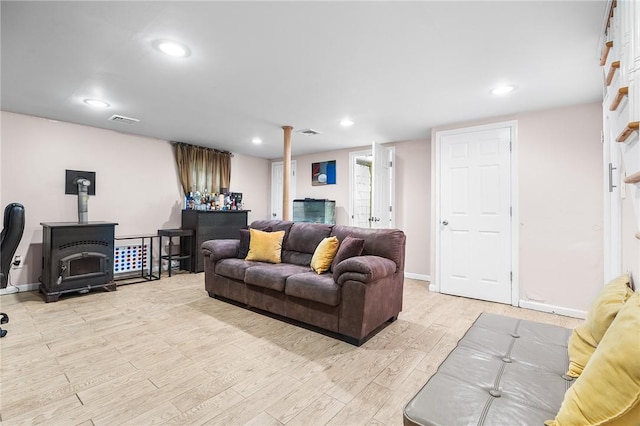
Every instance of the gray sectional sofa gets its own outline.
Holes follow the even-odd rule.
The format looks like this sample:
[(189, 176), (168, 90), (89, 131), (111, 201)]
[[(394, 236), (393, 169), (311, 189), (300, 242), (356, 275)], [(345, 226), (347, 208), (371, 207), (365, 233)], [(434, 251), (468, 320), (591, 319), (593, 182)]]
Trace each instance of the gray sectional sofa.
[[(345, 226), (272, 220), (253, 221), (251, 228), (285, 232), (281, 251), (282, 263), (275, 264), (245, 260), (240, 251), (240, 240), (213, 240), (204, 242), (201, 247), (205, 266), (205, 287), (210, 297), (232, 301), (336, 333), (347, 342), (357, 345), (362, 344), (386, 323), (396, 319), (402, 308), (406, 236), (400, 229), (369, 229)], [(341, 243), (347, 236), (364, 240), (363, 254), (333, 264), (330, 271), (320, 274), (313, 271), (310, 266), (311, 259), (316, 248), (323, 239), (335, 235)]]

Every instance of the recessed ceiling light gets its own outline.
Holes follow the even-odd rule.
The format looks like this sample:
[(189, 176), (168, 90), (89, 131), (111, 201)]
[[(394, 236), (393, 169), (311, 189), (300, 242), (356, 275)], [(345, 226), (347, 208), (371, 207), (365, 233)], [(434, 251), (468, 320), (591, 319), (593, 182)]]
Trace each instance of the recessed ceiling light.
[(256, 137), (252, 139), (252, 143), (258, 145), (258, 144), (262, 144), (262, 140), (261, 139)]
[(341, 126), (346, 127), (352, 126), (354, 123), (351, 119), (347, 118), (345, 118), (340, 122)]
[(177, 57), (184, 57), (189, 56), (190, 50), (186, 46), (176, 42), (164, 40), (158, 40), (154, 42), (154, 45), (157, 49), (170, 56)]
[(84, 99), (84, 102), (89, 105), (95, 107), (102, 108), (106, 108), (110, 106), (107, 102), (101, 100), (95, 99)]
[(499, 86), (493, 89), (492, 89), (491, 93), (495, 95), (504, 95), (509, 93), (513, 91), (515, 88), (514, 86), (506, 85), (502, 86)]

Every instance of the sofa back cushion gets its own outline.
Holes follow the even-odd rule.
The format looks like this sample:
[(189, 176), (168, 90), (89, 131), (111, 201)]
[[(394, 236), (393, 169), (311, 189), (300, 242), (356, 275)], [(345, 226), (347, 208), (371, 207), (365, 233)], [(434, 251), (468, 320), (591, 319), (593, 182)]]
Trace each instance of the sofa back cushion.
[(398, 229), (374, 229), (335, 225), (332, 230), (331, 235), (336, 236), (341, 242), (348, 236), (355, 238), (360, 238), (364, 240), (364, 247), (362, 255), (374, 255), (384, 257), (391, 260), (397, 264), (397, 271), (404, 271), (404, 265), (406, 238), (404, 232)]
[(331, 232), (332, 225), (321, 224), (317, 223), (307, 223), (299, 222), (293, 224), (290, 228), (288, 235), (283, 245), (282, 262), (289, 263), (305, 266), (309, 266), (314, 252), (317, 247), (324, 238), (328, 237)]

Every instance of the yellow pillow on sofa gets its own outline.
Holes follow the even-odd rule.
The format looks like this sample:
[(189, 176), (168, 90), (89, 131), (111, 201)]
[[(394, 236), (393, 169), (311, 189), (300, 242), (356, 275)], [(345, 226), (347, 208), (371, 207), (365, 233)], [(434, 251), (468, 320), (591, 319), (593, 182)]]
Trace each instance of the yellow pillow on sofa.
[(262, 261), (272, 263), (281, 263), (281, 258), (282, 242), (284, 237), (285, 231), (269, 232), (260, 231), (252, 228), (250, 228), (250, 240), (249, 251), (245, 260)]
[(580, 375), (610, 325), (622, 307), (633, 292), (629, 286), (630, 280), (630, 274), (625, 274), (607, 283), (601, 291), (588, 312), (586, 320), (574, 329), (568, 343), (568, 353), (570, 361), (569, 368), (567, 375), (574, 378)]
[(555, 420), (544, 422), (548, 426), (580, 425), (640, 425), (640, 294), (635, 293), (627, 301), (615, 318), (580, 376), (567, 391)]
[(319, 274), (327, 271), (330, 267), (339, 247), (339, 241), (336, 236), (332, 236), (323, 239), (316, 248), (312, 257), (310, 264), (311, 268)]

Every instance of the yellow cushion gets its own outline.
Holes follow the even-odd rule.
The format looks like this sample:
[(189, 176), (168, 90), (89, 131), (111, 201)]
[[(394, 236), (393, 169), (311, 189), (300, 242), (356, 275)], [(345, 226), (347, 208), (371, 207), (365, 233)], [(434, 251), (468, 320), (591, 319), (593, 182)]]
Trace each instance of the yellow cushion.
[(555, 420), (544, 423), (553, 426), (574, 425), (640, 425), (640, 294), (636, 293), (630, 297), (614, 319), (582, 373), (575, 382), (567, 391)]
[(601, 291), (588, 312), (586, 321), (574, 329), (568, 343), (568, 353), (570, 361), (568, 375), (572, 377), (578, 377), (581, 373), (610, 325), (626, 301), (633, 293), (629, 286), (630, 278), (629, 274), (625, 274), (607, 283)]
[(245, 260), (262, 261), (272, 263), (281, 263), (281, 258), (282, 242), (284, 237), (285, 231), (270, 232), (266, 232), (250, 228), (250, 240), (249, 251)]
[(316, 248), (312, 257), (310, 265), (313, 270), (320, 274), (327, 271), (330, 267), (339, 247), (339, 241), (337, 237), (334, 236), (330, 237), (324, 238)]

